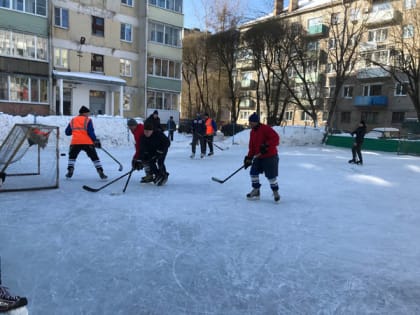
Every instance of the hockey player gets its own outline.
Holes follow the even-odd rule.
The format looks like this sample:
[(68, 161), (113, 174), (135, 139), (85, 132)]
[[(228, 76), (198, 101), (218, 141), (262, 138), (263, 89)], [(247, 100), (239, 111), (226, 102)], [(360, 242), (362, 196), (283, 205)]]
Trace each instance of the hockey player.
[(66, 178), (71, 178), (73, 175), (76, 159), (80, 151), (85, 151), (88, 156), (92, 161), (101, 179), (107, 179), (107, 176), (105, 175), (100, 161), (95, 148), (101, 148), (101, 143), (96, 137), (92, 121), (89, 117), (90, 110), (87, 107), (83, 106), (79, 110), (79, 115), (72, 119), (65, 130), (65, 134), (68, 136), (72, 136), (69, 152), (68, 166), (67, 171)]
[(201, 116), (198, 112), (196, 117), (192, 122), (191, 129), (193, 134), (192, 147), (192, 153), (190, 157), (191, 158), (195, 158), (196, 146), (199, 141), (200, 145), (201, 153), (200, 157), (202, 158), (205, 156), (206, 148), (205, 138), (206, 128), (205, 122), (201, 117)]
[(251, 166), (250, 173), (252, 188), (253, 188), (251, 192), (247, 194), (247, 198), (250, 200), (260, 199), (260, 189), (259, 174), (264, 173), (269, 182), (276, 202), (280, 201), (279, 189), (277, 181), (278, 171), (278, 160), (277, 148), (280, 139), (279, 136), (275, 130), (269, 126), (261, 123), (259, 117), (255, 112), (249, 118), (249, 123), (251, 128), (248, 153), (244, 159), (244, 165), (245, 169)]
[(205, 113), (204, 116), (205, 123), (206, 129), (205, 140), (208, 144), (209, 150), (208, 156), (210, 156), (214, 154), (213, 143), (214, 135), (216, 134), (217, 128), (216, 122), (211, 118), (210, 118), (208, 113)]
[(5, 181), (6, 177), (6, 173), (2, 172), (0, 172), (0, 189), (2, 185)]
[[(364, 121), (363, 120), (359, 123), (358, 127), (351, 133), (352, 138), (354, 135), (356, 136), (354, 142), (352, 146), (352, 159), (347, 162), (352, 163), (363, 165), (363, 160), (361, 150), (364, 139), (364, 137), (366, 133), (366, 125)], [(357, 153), (358, 160), (356, 160), (356, 155)]]
[(146, 173), (150, 172), (153, 176), (153, 182), (159, 186), (164, 185), (167, 181), (169, 174), (166, 170), (165, 161), (166, 156), (170, 145), (170, 141), (162, 132), (158, 130), (154, 130), (154, 125), (150, 122), (146, 121), (144, 125), (144, 134), (141, 138), (140, 143), (140, 154), (139, 158), (146, 171)]

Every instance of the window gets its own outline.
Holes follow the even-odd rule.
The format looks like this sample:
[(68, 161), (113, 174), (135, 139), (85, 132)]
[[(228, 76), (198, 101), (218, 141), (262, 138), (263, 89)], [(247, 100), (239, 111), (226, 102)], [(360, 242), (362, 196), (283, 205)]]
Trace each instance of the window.
[(327, 66), (327, 73), (335, 73), (336, 71), (336, 64), (334, 63), (328, 63)]
[(54, 13), (55, 15), (54, 20), (55, 26), (66, 28), (70, 27), (69, 26), (69, 20), (68, 9), (61, 8), (55, 7), (54, 9)]
[(132, 27), (130, 24), (126, 24), (122, 23), (121, 25), (120, 38), (121, 40), (131, 42), (132, 40)]
[(178, 110), (179, 106), (179, 103), (180, 95), (176, 93), (173, 93), (164, 91), (152, 90), (148, 90), (147, 95), (148, 103), (148, 108), (152, 108), (168, 110)]
[(312, 18), (308, 20), (308, 28), (309, 28), (322, 24), (323, 20), (323, 18), (321, 17), (315, 17), (317, 18)]
[(411, 24), (403, 26), (403, 38), (410, 38), (414, 37), (414, 26)]
[(130, 94), (124, 93), (123, 110), (127, 111), (131, 110), (132, 98), (132, 96)]
[(408, 87), (408, 83), (396, 83), (395, 90), (395, 96), (406, 96), (407, 94)]
[(153, 5), (166, 9), (182, 13), (182, 8), (183, 0), (149, 0), (149, 4)]
[(310, 115), (306, 112), (305, 111), (301, 111), (301, 120), (304, 121), (312, 121), (312, 119)]
[(329, 39), (328, 40), (328, 49), (332, 49), (336, 48), (336, 40), (335, 38), (331, 38)]
[(181, 79), (181, 63), (179, 62), (168, 60), (164, 60), (159, 58), (149, 57), (148, 59), (147, 70), (149, 75), (161, 76), (166, 77), (177, 79)]
[(133, 0), (121, 0), (121, 3), (125, 5), (133, 7)]
[(392, 112), (392, 123), (400, 123), (404, 122), (405, 118), (405, 112)]
[(379, 113), (377, 112), (362, 112), (361, 115), (361, 120), (363, 120), (368, 124), (377, 124), (378, 122)]
[(92, 54), (91, 59), (91, 71), (94, 72), (104, 72), (104, 55)]
[(93, 16), (92, 17), (92, 34), (93, 34), (97, 36), (104, 36), (104, 19), (99, 17)]
[(404, 0), (404, 9), (411, 9), (416, 7), (416, 0)]
[(344, 86), (343, 89), (343, 97), (346, 98), (352, 98), (353, 96), (353, 86)]
[(378, 84), (373, 84), (369, 85), (365, 85), (363, 88), (363, 96), (378, 96), (382, 94), (382, 85)]
[(386, 28), (382, 28), (384, 29), (379, 29), (373, 30), (368, 32), (368, 41), (371, 42), (382, 42), (387, 40), (388, 36), (388, 29)]
[(361, 11), (359, 7), (355, 8), (351, 8), (350, 11), (350, 21), (355, 21), (359, 20), (361, 15)]
[(0, 0), (0, 7), (8, 8), (9, 9), (13, 10), (26, 12), (32, 14), (44, 16), (46, 16), (46, 10), (47, 0)]
[(341, 112), (340, 118), (340, 122), (343, 123), (350, 123), (351, 121), (351, 112)]
[(10, 79), (10, 99), (11, 101), (24, 102), (28, 102), (29, 100), (29, 78), (27, 77), (19, 77), (11, 76)]
[(33, 35), (14, 32), (4, 30), (0, 30), (0, 54), (19, 58), (32, 59), (38, 60), (47, 61), (48, 57), (47, 50), (47, 39), (42, 37), (38, 37)]
[(4, 75), (0, 75), (0, 100), (8, 100), (9, 98), (9, 94), (8, 87), (9, 85), (8, 80), (8, 76)]
[(337, 25), (339, 22), (339, 13), (332, 13), (331, 16), (331, 24), (333, 25)]
[(293, 111), (286, 111), (285, 114), (284, 118), (286, 119), (284, 120), (289, 120), (289, 121), (293, 120)]
[(67, 68), (68, 68), (68, 50), (63, 48), (54, 48), (54, 66), (58, 67)]
[(149, 31), (148, 40), (150, 41), (168, 45), (177, 47), (181, 47), (181, 29), (153, 22), (149, 22)]
[(132, 70), (131, 61), (123, 59), (120, 59), (120, 75), (123, 76), (131, 77), (132, 75)]
[(309, 43), (308, 41), (307, 47), (308, 51), (318, 51), (319, 49), (319, 41), (310, 41)]

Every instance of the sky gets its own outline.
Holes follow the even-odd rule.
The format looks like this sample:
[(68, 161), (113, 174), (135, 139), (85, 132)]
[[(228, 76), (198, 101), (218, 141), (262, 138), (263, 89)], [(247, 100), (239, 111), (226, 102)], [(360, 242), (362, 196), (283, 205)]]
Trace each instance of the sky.
[[(184, 2), (184, 6), (183, 10), (184, 14), (184, 27), (189, 28), (198, 28), (202, 30), (205, 29), (205, 25), (204, 20), (205, 12), (203, 4), (203, 0), (194, 1), (190, 0)], [(247, 13), (243, 13), (250, 18), (258, 17), (267, 13), (271, 13), (275, 1), (265, 0), (240, 0), (244, 9), (243, 10)], [(234, 0), (231, 1), (233, 4)]]
[[(82, 152), (77, 161), (74, 176), (70, 181), (64, 178), (68, 156), (60, 156), (60, 188), (50, 190), (0, 193), (0, 247), (2, 282), (14, 294), (28, 297), (28, 314), (57, 315), (92, 314), (231, 315), (289, 314), (420, 314), (420, 221), (418, 185), (420, 172), (420, 157), (364, 150), (364, 166), (357, 166), (346, 163), (351, 157), (350, 149), (319, 145), (322, 135), (318, 129), (298, 127), (275, 127), (281, 138), (279, 149), (279, 183), (281, 198), (279, 203), (274, 202), (267, 180), (261, 175), (261, 200), (249, 201), (245, 196), (251, 189), (248, 170), (241, 170), (222, 185), (211, 180), (212, 176), (223, 179), (239, 168), (247, 151), (249, 129), (231, 138), (217, 137), (214, 157), (189, 159), (191, 136), (176, 133), (166, 160), (169, 177), (167, 185), (139, 184), (143, 171), (134, 173), (124, 193), (125, 178), (95, 193), (83, 190), (81, 186), (100, 187), (108, 182), (100, 180), (90, 160)], [(93, 118), (96, 132), (104, 147), (123, 164), (124, 170), (119, 173), (117, 164), (100, 150), (99, 154), (109, 181), (128, 171), (134, 149), (132, 140), (125, 126), (126, 120), (104, 116)], [(69, 140), (62, 132), (71, 117), (36, 117), (39, 123), (60, 126), (60, 153), (67, 153)], [(0, 143), (15, 123), (32, 123), (34, 116), (20, 117), (0, 114)]]

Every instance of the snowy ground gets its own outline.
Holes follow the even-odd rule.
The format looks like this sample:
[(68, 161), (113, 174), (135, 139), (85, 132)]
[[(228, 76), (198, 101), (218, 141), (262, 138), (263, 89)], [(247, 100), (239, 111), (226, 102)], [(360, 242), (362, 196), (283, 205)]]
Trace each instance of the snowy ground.
[[(78, 158), (74, 179), (64, 180), (67, 157), (61, 157), (60, 189), (52, 190), (0, 194), (1, 209), (0, 232), (3, 283), (15, 293), (29, 298), (29, 314), (57, 315), (92, 314), (213, 314), (245, 315), (267, 314), (420, 314), (420, 221), (418, 185), (420, 174), (420, 158), (377, 152), (365, 152), (365, 166), (349, 166), (350, 151), (345, 149), (318, 145), (297, 146), (285, 130), (278, 129), (284, 144), (280, 146), (279, 183), (282, 198), (279, 204), (274, 203), (266, 180), (262, 178), (262, 195), (260, 201), (247, 201), (245, 195), (250, 189), (249, 171), (242, 171), (223, 184), (212, 181), (211, 176), (223, 178), (240, 167), (246, 150), (247, 133), (234, 137), (238, 144), (232, 145), (230, 138), (216, 144), (229, 150), (216, 150), (214, 157), (190, 160), (190, 138), (176, 134), (167, 158), (167, 166), (170, 176), (166, 186), (158, 187), (148, 184), (138, 184), (143, 172), (135, 172), (125, 194), (121, 194), (125, 179), (97, 193), (84, 192), (82, 185), (97, 187), (103, 185), (90, 162), (83, 154)], [(108, 148), (124, 165), (124, 172), (128, 170), (133, 151), (130, 143), (113, 147), (109, 141)], [(120, 175), (117, 164), (100, 152), (106, 172), (111, 179)]]

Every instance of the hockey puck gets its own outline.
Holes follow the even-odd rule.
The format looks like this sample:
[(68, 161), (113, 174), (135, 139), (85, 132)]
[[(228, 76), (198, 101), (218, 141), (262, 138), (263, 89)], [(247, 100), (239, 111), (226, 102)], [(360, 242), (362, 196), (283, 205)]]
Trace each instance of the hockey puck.
[(66, 156), (66, 153), (61, 153), (60, 156)]

